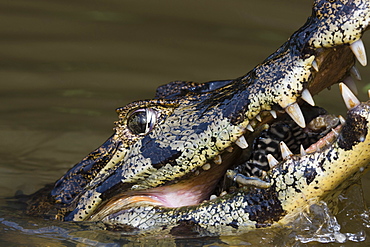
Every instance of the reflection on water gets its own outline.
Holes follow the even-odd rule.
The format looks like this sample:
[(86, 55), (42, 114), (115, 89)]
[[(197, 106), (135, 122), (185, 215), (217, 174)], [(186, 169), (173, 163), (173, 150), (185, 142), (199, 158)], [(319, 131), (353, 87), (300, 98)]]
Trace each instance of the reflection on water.
[[(246, 73), (283, 43), (291, 33), (302, 25), (311, 11), (311, 0), (299, 1), (285, 0), (277, 2), (272, 0), (254, 1), (228, 0), (178, 1), (160, 0), (153, 2), (139, 0), (135, 1), (110, 0), (97, 2), (31, 1), (0, 1), (0, 11), (2, 18), (0, 25), (0, 76), (1, 80), (0, 101), (1, 116), (0, 121), (0, 198), (12, 196), (18, 191), (30, 193), (57, 179), (72, 165), (110, 136), (116, 114), (114, 109), (138, 99), (152, 98), (157, 86), (173, 80), (205, 81), (209, 80), (234, 78)], [(13, 243), (15, 238), (18, 244), (53, 244), (83, 243), (93, 245), (99, 243), (123, 244), (128, 242), (118, 234), (86, 230), (83, 225), (50, 222), (21, 216), (15, 209), (5, 210), (0, 213), (0, 243)], [(338, 102), (342, 102), (336, 88), (314, 101), (337, 114), (345, 110), (344, 105), (338, 110)], [(251, 242), (256, 243), (262, 239), (268, 239), (272, 231), (263, 231)], [(206, 238), (201, 241), (186, 239), (200, 245), (222, 243)], [(360, 68), (364, 83), (357, 85), (362, 88), (370, 74), (366, 69)], [(155, 240), (157, 244), (172, 245), (173, 240)], [(369, 180), (368, 175), (363, 181), (368, 188)], [(240, 243), (248, 240), (236, 235)], [(359, 99), (366, 99), (362, 90)]]

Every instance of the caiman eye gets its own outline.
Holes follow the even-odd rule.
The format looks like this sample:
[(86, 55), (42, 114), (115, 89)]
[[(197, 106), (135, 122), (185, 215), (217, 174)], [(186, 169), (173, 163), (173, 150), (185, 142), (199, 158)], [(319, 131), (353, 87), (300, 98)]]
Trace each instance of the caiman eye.
[(136, 110), (129, 114), (127, 122), (127, 125), (131, 133), (138, 135), (145, 135), (149, 133), (152, 130), (156, 123), (157, 119), (157, 111), (151, 108), (142, 108), (144, 109), (140, 109)]

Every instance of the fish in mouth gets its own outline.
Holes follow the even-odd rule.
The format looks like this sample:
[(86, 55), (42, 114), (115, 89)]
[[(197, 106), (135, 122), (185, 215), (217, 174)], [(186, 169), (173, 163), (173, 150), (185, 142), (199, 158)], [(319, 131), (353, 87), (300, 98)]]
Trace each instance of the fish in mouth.
[[(305, 25), (293, 34), (290, 39), (264, 61), (247, 74), (236, 79), (200, 83), (176, 81), (159, 87), (154, 99), (134, 102), (117, 110), (120, 119), (115, 123), (114, 134), (102, 145), (77, 164), (52, 186), (46, 187), (29, 198), (28, 213), (66, 221), (101, 221), (117, 229), (136, 230), (170, 229), (185, 224), (196, 225), (213, 233), (222, 233), (237, 229), (241, 230), (288, 223), (291, 217), (308, 205), (322, 200), (331, 201), (365, 172), (370, 161), (368, 127), (370, 117), (369, 102), (360, 103), (349, 88), (354, 88), (353, 77), (359, 79), (360, 75), (354, 65), (356, 58), (363, 67), (367, 64), (365, 51), (361, 38), (370, 23), (370, 1), (331, 1), (315, 0), (312, 13)], [(339, 82), (342, 95), (349, 110), (347, 119), (327, 114), (323, 109), (316, 107), (312, 96)]]

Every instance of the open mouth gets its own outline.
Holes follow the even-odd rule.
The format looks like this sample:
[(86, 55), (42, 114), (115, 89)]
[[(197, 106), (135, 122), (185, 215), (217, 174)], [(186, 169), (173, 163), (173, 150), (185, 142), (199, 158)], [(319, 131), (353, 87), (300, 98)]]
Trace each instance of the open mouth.
[(271, 185), (267, 174), (282, 161), (288, 159), (293, 155), (302, 156), (328, 148), (337, 138), (346, 120), (342, 117), (328, 114), (324, 109), (315, 106), (312, 96), (338, 82), (346, 107), (350, 109), (359, 103), (352, 91), (356, 91), (354, 79), (360, 81), (361, 77), (355, 65), (355, 56), (361, 65), (366, 66), (366, 55), (362, 41), (358, 40), (350, 46), (345, 45), (326, 49), (320, 48), (315, 51), (315, 59), (312, 65), (312, 80), (296, 103), (291, 104), (284, 109), (277, 105), (271, 110), (261, 112), (247, 127), (244, 134), (231, 145), (186, 175), (162, 186), (140, 190), (126, 190), (113, 196), (102, 203), (88, 220), (94, 221), (103, 220), (108, 216), (112, 216), (134, 207), (139, 207), (143, 205), (167, 208), (174, 208), (196, 206), (212, 202), (241, 190), (247, 190), (252, 187), (267, 188)]
[[(370, 23), (370, 3), (366, 1), (314, 1), (312, 14), (304, 25), (297, 31), (274, 53), (244, 76), (231, 80), (205, 82), (200, 84), (191, 82), (172, 82), (158, 88), (154, 99), (137, 101), (118, 109), (119, 120), (115, 122), (114, 134), (103, 144), (70, 169), (63, 177), (56, 182), (51, 190), (47, 187), (34, 194), (28, 202), (27, 212), (32, 215), (41, 215), (66, 221), (97, 221), (146, 229), (184, 221), (207, 225), (240, 226), (268, 226), (278, 222), (284, 224), (285, 220), (307, 205), (309, 199), (320, 200), (345, 189), (348, 184), (344, 179), (358, 178), (367, 167), (369, 134), (367, 134), (370, 105), (361, 113), (352, 114), (360, 103), (351, 91), (356, 91), (354, 80), (361, 78), (354, 65), (357, 59), (362, 66), (367, 65), (366, 54), (361, 38)], [(347, 108), (350, 109), (347, 121), (343, 117), (331, 115), (321, 108), (316, 107), (312, 96), (338, 83)], [(217, 214), (222, 222), (213, 222)], [(357, 134), (356, 139), (350, 137), (353, 133)], [(357, 117), (363, 121), (352, 120)], [(353, 163), (347, 164), (349, 158)]]

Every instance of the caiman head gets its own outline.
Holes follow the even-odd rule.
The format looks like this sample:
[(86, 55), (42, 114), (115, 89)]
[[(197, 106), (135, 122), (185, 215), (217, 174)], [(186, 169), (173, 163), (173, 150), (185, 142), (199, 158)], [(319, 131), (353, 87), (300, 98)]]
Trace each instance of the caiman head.
[[(361, 38), (370, 22), (370, 0), (345, 0), (337, 1), (315, 0), (312, 14), (302, 28), (297, 31), (273, 54), (246, 75), (233, 80), (213, 81), (204, 83), (182, 82), (173, 82), (158, 88), (155, 98), (151, 100), (137, 101), (118, 109), (119, 120), (115, 123), (114, 134), (102, 145), (69, 170), (43, 197), (34, 197), (29, 207), (29, 213), (46, 215), (50, 217), (67, 221), (100, 221), (142, 228), (147, 228), (165, 225), (167, 221), (151, 220), (157, 212), (171, 224), (170, 218), (176, 222), (187, 220), (197, 223), (200, 209), (230, 206), (235, 210), (244, 210), (246, 216), (239, 215), (239, 219), (226, 219), (222, 224), (231, 226), (247, 224), (271, 225), (309, 201), (314, 197), (320, 200), (328, 195), (328, 190), (318, 190), (315, 194), (305, 187), (290, 189), (296, 178), (293, 167), (303, 167), (334, 147), (343, 134), (352, 135), (359, 128), (355, 119), (350, 126), (340, 117), (327, 117), (323, 110), (314, 106), (312, 95), (336, 83), (345, 81), (351, 88), (351, 74), (360, 77), (355, 66), (355, 56), (362, 65), (366, 65), (366, 55)], [(280, 209), (273, 212), (260, 212), (264, 215), (262, 220), (253, 220), (245, 209), (261, 194)], [(316, 137), (307, 142), (285, 144), (286, 136), (276, 141), (273, 133), (286, 125), (288, 132)], [(330, 169), (334, 173), (332, 190), (339, 187), (335, 184), (343, 184), (346, 178), (351, 177), (354, 172), (345, 173), (332, 165)], [(312, 168), (300, 173), (307, 176), (302, 183), (315, 182), (319, 188), (322, 180), (314, 178), (318, 168)], [(345, 84), (341, 84), (346, 103), (352, 108), (359, 104)], [(339, 146), (351, 158), (353, 146), (364, 141), (367, 137), (363, 134), (346, 146)], [(302, 204), (293, 204), (288, 198), (291, 193), (302, 193)], [(369, 156), (364, 157), (365, 163), (353, 164), (353, 171), (366, 170)], [(260, 154), (262, 135), (268, 136), (269, 143), (264, 140), (263, 157), (256, 158), (256, 153)], [(124, 215), (139, 215), (143, 216), (130, 221)], [(268, 144), (279, 142), (282, 151)], [(300, 154), (293, 148), (303, 146)], [(362, 123), (369, 122), (369, 117), (365, 116)], [(369, 115), (369, 109), (365, 107), (364, 115)], [(363, 123), (362, 128), (367, 131), (368, 125)], [(226, 215), (216, 211), (211, 215)], [(249, 202), (236, 204), (240, 200)], [(261, 205), (259, 210), (265, 210)]]

